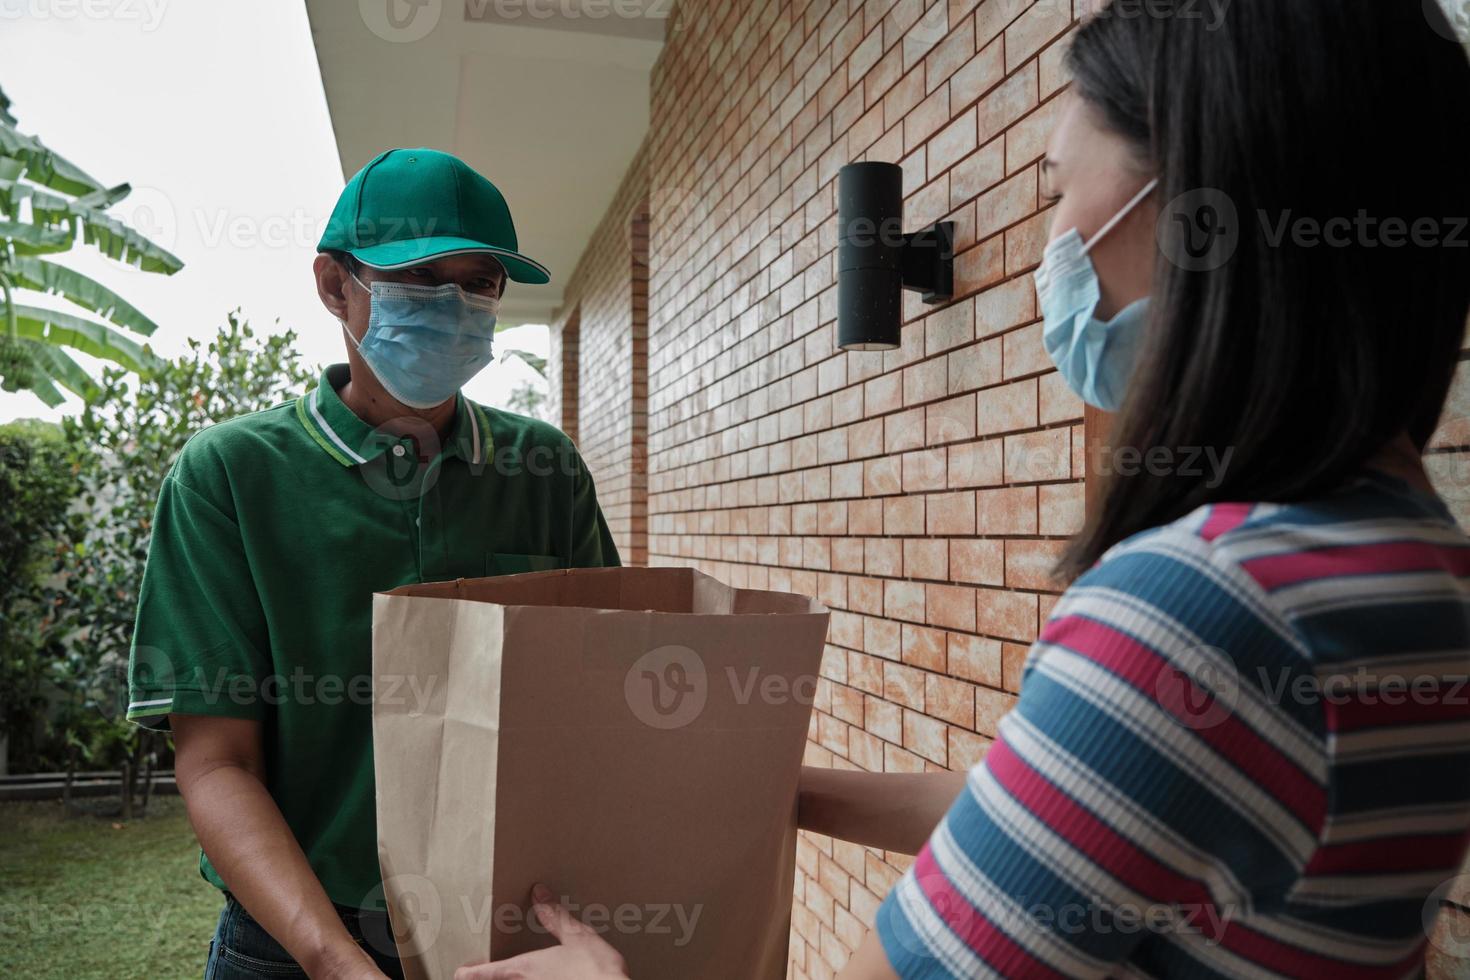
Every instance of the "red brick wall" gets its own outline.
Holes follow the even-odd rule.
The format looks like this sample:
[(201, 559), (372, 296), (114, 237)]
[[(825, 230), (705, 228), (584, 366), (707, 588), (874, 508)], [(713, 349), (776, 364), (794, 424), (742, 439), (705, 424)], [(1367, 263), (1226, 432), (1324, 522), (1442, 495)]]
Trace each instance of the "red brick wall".
[[(580, 437), (603, 494), (630, 531), (638, 518), (626, 496), (641, 471), (639, 399), (646, 395), (647, 562), (695, 566), (732, 584), (817, 594), (833, 611), (808, 753), (812, 764), (894, 771), (968, 767), (982, 756), (1018, 689), (1021, 660), (1057, 597), (1046, 571), (1083, 516), (1083, 406), (1060, 382), (1043, 351), (1031, 274), (1045, 245), (1037, 169), (1061, 88), (1064, 37), (1075, 19), (1069, 0), (683, 0), (654, 73), (649, 140), (572, 281), (572, 306), (580, 299)], [(839, 166), (855, 160), (897, 161), (904, 167), (906, 231), (943, 219), (957, 223), (956, 300), (931, 308), (906, 293), (902, 349), (884, 354), (840, 353), (835, 342), (835, 179)], [(908, 858), (803, 833), (799, 846), (791, 975), (828, 978), (845, 962)], [(1462, 519), (1470, 517), (1470, 452), (1470, 420), (1470, 378), (1464, 370), (1432, 468)], [(650, 209), (646, 334), (640, 334), (629, 306), (630, 220), (644, 192)]]
[[(693, 565), (733, 583), (817, 594), (834, 610), (808, 756), (814, 764), (896, 771), (968, 766), (979, 758), (1014, 699), (1022, 657), (1055, 599), (1047, 574), (1061, 540), (1081, 522), (1081, 404), (1059, 383), (1042, 349), (1030, 276), (1043, 246), (1036, 168), (1062, 80), (1058, 39), (1073, 21), (1070, 5), (1049, 0), (851, 2), (684, 2), (654, 77), (648, 166), (653, 222), (649, 380), (650, 562)], [(906, 231), (946, 218), (957, 223), (956, 301), (935, 309), (906, 294), (902, 350), (884, 354), (840, 353), (835, 338), (835, 176), (844, 163), (862, 159), (900, 162), (904, 167)], [(793, 976), (828, 977), (845, 962), (907, 858), (804, 834), (800, 844), (792, 947)]]

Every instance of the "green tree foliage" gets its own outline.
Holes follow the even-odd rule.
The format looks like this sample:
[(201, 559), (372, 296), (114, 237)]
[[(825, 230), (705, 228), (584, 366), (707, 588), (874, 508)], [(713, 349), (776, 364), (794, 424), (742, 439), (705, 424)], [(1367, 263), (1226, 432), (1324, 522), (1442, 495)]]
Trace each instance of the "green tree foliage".
[(61, 656), (53, 576), (69, 539), (66, 515), (76, 491), (76, 465), (59, 426), (34, 420), (25, 420), (0, 426), (0, 731), (8, 740), (9, 754), (24, 761), (36, 758), (42, 731), (36, 720), (44, 716), (51, 665)]
[[(149, 272), (172, 274), (183, 266), (180, 260), (107, 212), (132, 192), (128, 183), (109, 188), (45, 146), (38, 138), (19, 133), (6, 96), (0, 91), (0, 387), (8, 391), (31, 390), (50, 407), (63, 402), (62, 387), (86, 400), (96, 392), (94, 381), (65, 350), (71, 348), (142, 374), (159, 363), (151, 349), (128, 334), (152, 335), (157, 324), (109, 288), (45, 257), (73, 249), (79, 239), (110, 258)], [(28, 292), (58, 296), (78, 309), (77, 313), (26, 302)]]
[(190, 435), (204, 427), (276, 404), (303, 390), (316, 374), (300, 365), (293, 332), (261, 338), (235, 313), (208, 344), (192, 339), (186, 353), (140, 378), (121, 368), (104, 366), (96, 395), (77, 416), (62, 421), (68, 480), (75, 493), (62, 548), (51, 569), (58, 578), (55, 628), (66, 641), (45, 651), (53, 700), (54, 738), (34, 762), (53, 768), (68, 763), (87, 768), (117, 768), (126, 762), (137, 774), (147, 753), (159, 747), (148, 734), (124, 720), (127, 697), (126, 668), (155, 504), (163, 480)]

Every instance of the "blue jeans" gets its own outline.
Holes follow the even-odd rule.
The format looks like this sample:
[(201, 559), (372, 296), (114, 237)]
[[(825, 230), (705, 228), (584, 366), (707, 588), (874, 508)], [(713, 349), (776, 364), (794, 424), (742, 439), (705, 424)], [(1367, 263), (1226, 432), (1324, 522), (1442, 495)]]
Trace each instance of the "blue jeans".
[[(228, 892), (210, 948), (203, 980), (264, 980), (270, 978), (305, 978), (307, 973), (264, 928), (254, 920), (233, 895)], [(386, 912), (354, 909), (338, 905), (337, 911), (352, 938), (372, 957), (380, 970), (393, 980), (403, 980)]]

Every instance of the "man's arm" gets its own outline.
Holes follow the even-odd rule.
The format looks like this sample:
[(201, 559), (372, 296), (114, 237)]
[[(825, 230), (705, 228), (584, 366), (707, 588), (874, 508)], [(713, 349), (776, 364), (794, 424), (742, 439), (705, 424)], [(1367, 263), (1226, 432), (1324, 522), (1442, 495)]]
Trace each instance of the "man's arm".
[(965, 772), (903, 773), (870, 773), (803, 766), (800, 778), (798, 824), (802, 829), (848, 841), (906, 854), (917, 854), (965, 785)]
[(264, 784), (260, 722), (247, 719), (174, 714), (170, 718), (175, 733), (177, 782), (196, 835), (212, 864), (244, 907), (313, 978), (383, 978), (367, 953), (352, 939)]

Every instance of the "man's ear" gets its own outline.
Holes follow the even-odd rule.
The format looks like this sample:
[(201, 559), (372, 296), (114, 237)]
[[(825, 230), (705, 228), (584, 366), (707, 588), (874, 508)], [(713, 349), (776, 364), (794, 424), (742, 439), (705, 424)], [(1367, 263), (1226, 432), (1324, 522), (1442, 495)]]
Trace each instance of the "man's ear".
[(318, 294), (324, 306), (336, 319), (344, 321), (348, 320), (348, 305), (346, 295), (347, 285), (349, 277), (346, 270), (340, 262), (325, 253), (317, 254), (314, 261), (313, 268)]

